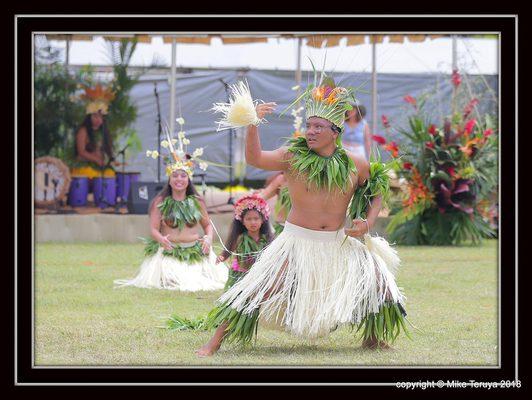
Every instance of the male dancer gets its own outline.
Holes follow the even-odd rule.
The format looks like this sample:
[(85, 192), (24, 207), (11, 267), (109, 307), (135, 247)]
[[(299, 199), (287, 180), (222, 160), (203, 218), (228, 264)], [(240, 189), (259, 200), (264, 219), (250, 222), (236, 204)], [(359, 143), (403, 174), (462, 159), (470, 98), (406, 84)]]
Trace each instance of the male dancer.
[[(350, 89), (337, 87), (332, 83), (308, 89), (306, 93), (306, 136), (293, 139), (285, 146), (270, 152), (262, 149), (256, 124), (248, 125), (246, 140), (246, 159), (249, 164), (265, 170), (284, 171), (292, 204), (283, 232), (260, 254), (254, 266), (246, 276), (218, 299), (219, 305), (210, 313), (209, 320), (212, 326), (218, 327), (212, 339), (196, 352), (200, 356), (209, 356), (216, 352), (224, 339), (248, 343), (256, 331), (259, 318), (280, 320), (286, 330), (302, 338), (313, 338), (325, 335), (334, 330), (341, 324), (366, 324), (364, 347), (388, 347), (383, 338), (395, 338), (402, 323), (401, 302), (403, 298), (389, 269), (396, 267), (399, 261), (387, 243), (383, 246), (367, 246), (357, 239), (367, 234), (376, 221), (382, 202), (382, 193), (372, 193), (365, 212), (366, 219), (354, 218), (352, 227), (344, 230), (345, 216), (357, 189), (371, 187), (370, 165), (363, 157), (354, 155), (341, 147), (340, 137), (345, 109), (349, 107)], [(257, 104), (255, 122), (274, 111), (276, 103)], [(368, 327), (369, 318), (373, 326)]]

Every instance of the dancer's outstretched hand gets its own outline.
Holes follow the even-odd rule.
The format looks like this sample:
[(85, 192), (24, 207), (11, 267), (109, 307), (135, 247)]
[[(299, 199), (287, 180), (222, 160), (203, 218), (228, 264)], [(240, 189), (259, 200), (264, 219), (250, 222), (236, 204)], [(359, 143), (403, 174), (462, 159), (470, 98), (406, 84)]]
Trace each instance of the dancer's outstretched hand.
[(353, 219), (353, 224), (352, 228), (346, 229), (345, 230), (346, 235), (353, 237), (360, 237), (369, 232), (369, 226), (367, 222), (367, 221), (360, 219), (355, 219), (354, 221)]
[(271, 113), (274, 111), (275, 107), (277, 104), (274, 102), (268, 102), (270, 103), (265, 103), (259, 104), (256, 106), (256, 110), (258, 118), (261, 119), (266, 115)]
[(174, 247), (173, 243), (169, 240), (169, 235), (165, 235), (164, 237), (163, 235), (161, 242), (160, 242), (164, 249), (168, 251), (172, 251), (173, 247)]
[(216, 259), (216, 262), (214, 263), (219, 264), (220, 262), (224, 262), (225, 261), (225, 257), (223, 255), (219, 255)]

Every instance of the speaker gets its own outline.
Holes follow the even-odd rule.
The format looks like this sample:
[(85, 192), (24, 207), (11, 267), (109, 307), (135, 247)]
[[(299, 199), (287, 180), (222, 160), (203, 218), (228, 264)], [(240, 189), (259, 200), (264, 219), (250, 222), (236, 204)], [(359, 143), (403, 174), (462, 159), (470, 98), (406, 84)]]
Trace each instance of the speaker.
[(127, 200), (127, 209), (130, 214), (147, 214), (149, 205), (154, 196), (163, 189), (167, 182), (137, 182), (131, 182), (129, 193)]

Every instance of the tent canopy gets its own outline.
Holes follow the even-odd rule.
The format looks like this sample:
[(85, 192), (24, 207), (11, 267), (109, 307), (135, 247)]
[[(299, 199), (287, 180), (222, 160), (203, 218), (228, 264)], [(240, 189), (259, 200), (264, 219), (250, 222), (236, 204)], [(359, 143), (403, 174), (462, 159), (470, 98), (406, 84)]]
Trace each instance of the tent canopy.
[(109, 35), (87, 34), (46, 34), (46, 37), (51, 40), (90, 41), (97, 37), (102, 37), (108, 40), (112, 40), (131, 39), (136, 38), (139, 43), (151, 43), (154, 37), (162, 37), (164, 43), (172, 43), (174, 38), (176, 43), (201, 44), (210, 45), (212, 38), (220, 38), (224, 44), (235, 44), (267, 42), (268, 38), (300, 38), (306, 40), (307, 46), (317, 48), (338, 46), (342, 39), (346, 37), (348, 46), (354, 46), (366, 43), (366, 37), (372, 43), (382, 43), (385, 37), (389, 37), (390, 43), (402, 43), (406, 40), (413, 42), (422, 42), (428, 39), (433, 39), (450, 35), (399, 34), (391, 34), (387, 35), (381, 34), (370, 35), (366, 34), (318, 34), (310, 35), (288, 34), (246, 35), (234, 35), (212, 34), (196, 35), (182, 34), (164, 34), (160, 35), (154, 34), (117, 34)]

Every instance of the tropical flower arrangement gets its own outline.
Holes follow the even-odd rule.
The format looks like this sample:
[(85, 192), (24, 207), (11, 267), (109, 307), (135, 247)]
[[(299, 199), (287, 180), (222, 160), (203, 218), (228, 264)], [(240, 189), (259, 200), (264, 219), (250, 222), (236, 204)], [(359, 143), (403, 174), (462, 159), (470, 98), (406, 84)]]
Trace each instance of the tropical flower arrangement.
[[(454, 88), (451, 103), (453, 113), (438, 125), (430, 121), (423, 109), (426, 98), (417, 99), (411, 96), (403, 97), (413, 112), (408, 118), (407, 127), (395, 129), (402, 141), (400, 145), (379, 135), (374, 135), (373, 139), (394, 158), (394, 169), (405, 184), (406, 189), (399, 205), (392, 212), (393, 216), (387, 228), (391, 240), (401, 244), (418, 245), (454, 245), (469, 241), (478, 244), (484, 238), (493, 237), (495, 233), (488, 218), (489, 199), (497, 185), (497, 137), (490, 114), (481, 115), (477, 107), (479, 103), (478, 98), (467, 98), (461, 103), (466, 105), (458, 108), (464, 92), (459, 89), (463, 78), (455, 70), (451, 78)], [(382, 124), (389, 138), (393, 125), (386, 116), (382, 116)]]

